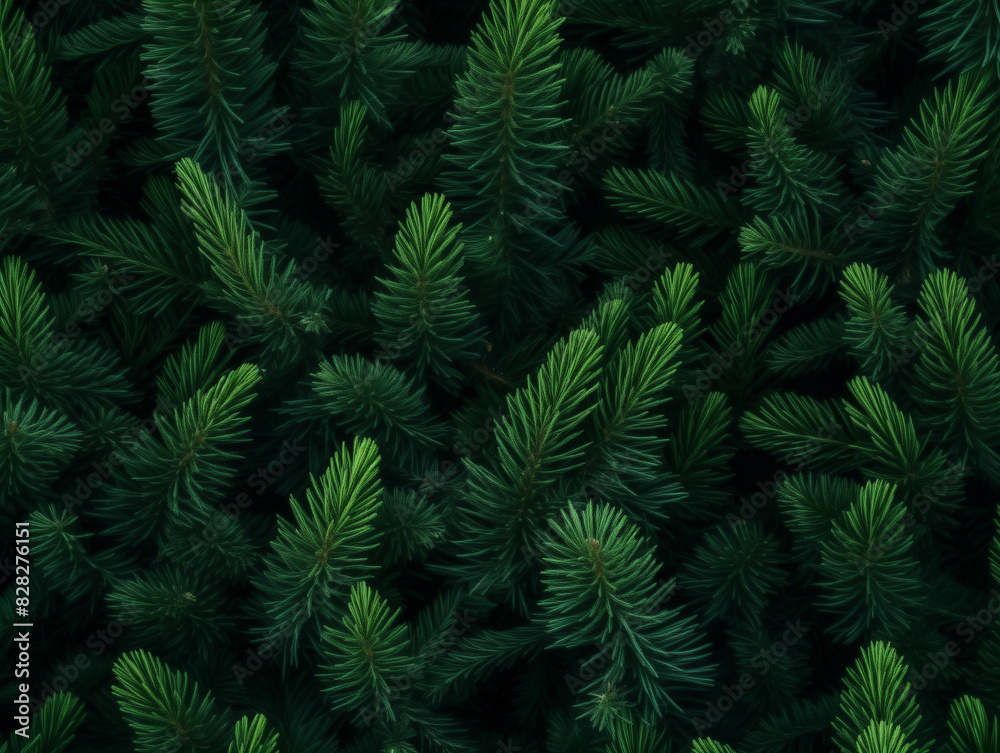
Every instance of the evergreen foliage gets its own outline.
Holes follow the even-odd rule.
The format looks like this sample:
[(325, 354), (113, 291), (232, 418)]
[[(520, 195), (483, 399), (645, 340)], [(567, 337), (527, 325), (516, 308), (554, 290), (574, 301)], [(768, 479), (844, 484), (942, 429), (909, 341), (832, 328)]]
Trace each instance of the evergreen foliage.
[(807, 1), (795, 0), (287, 0), (0, 0), (0, 523), (1, 696), (10, 715), (0, 753), (1000, 753), (1000, 262), (1000, 6), (996, 0)]

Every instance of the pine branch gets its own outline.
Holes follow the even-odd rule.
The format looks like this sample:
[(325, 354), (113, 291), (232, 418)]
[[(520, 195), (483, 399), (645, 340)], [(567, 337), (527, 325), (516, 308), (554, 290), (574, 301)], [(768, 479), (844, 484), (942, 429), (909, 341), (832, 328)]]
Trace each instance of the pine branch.
[(289, 262), (283, 274), (277, 271), (278, 259), (252, 226), (242, 208), (191, 160), (183, 159), (176, 168), (185, 214), (193, 221), (199, 250), (210, 264), (215, 279), (205, 283), (203, 289), (215, 307), (240, 319), (251, 328), (250, 338), (265, 344), (265, 355), (284, 360), (301, 356), (310, 341), (308, 336), (328, 330), (324, 310), (329, 291), (309, 283), (292, 280), (297, 265)]
[(809, 322), (793, 327), (774, 340), (765, 358), (769, 371), (784, 377), (792, 377), (825, 370), (835, 356), (841, 356), (845, 339), (846, 317), (839, 312), (833, 316)]
[(112, 687), (112, 693), (135, 736), (135, 745), (138, 753), (157, 753), (164, 749), (179, 745), (182, 750), (204, 752), (223, 750), (231, 725), (226, 723), (224, 714), (218, 710), (210, 692), (200, 692), (198, 683), (191, 684), (186, 673), (172, 670), (160, 660), (142, 649), (122, 655), (114, 664), (115, 683)]
[(469, 301), (462, 275), (462, 243), (456, 240), (461, 224), (450, 226), (451, 209), (441, 194), (424, 195), (418, 208), (416, 201), (408, 208), (405, 222), (401, 222), (394, 246), (395, 265), (388, 268), (391, 278), (375, 277), (382, 287), (376, 291), (373, 312), (380, 325), (377, 339), (386, 355), (415, 359), (416, 378), (422, 382), (429, 373), (450, 392), (456, 395), (461, 384), (461, 373), (452, 363), (456, 361), (471, 361), (479, 355), (481, 341), (487, 337), (487, 330), (480, 324), (477, 310)]
[(857, 738), (870, 726), (883, 723), (900, 730), (912, 747), (913, 753), (928, 753), (932, 744), (917, 745), (916, 736), (920, 715), (915, 699), (908, 692), (909, 684), (905, 682), (907, 668), (894, 649), (886, 642), (875, 642), (861, 649), (861, 655), (848, 670), (840, 700), (840, 711), (833, 727), (835, 744), (844, 752), (856, 750)]
[(605, 190), (612, 205), (626, 215), (640, 221), (642, 227), (666, 224), (677, 232), (679, 237), (696, 246), (703, 245), (726, 229), (736, 230), (744, 223), (741, 213), (734, 205), (710, 190), (697, 186), (684, 177), (673, 175), (664, 175), (646, 170), (625, 169), (616, 166), (608, 172), (604, 180)]
[(384, 712), (391, 722), (397, 717), (389, 696), (399, 691), (389, 685), (413, 674), (414, 666), (410, 652), (407, 626), (398, 621), (399, 610), (390, 611), (384, 599), (365, 582), (352, 585), (347, 607), (349, 611), (340, 624), (325, 626), (323, 630), (323, 656), (326, 662), (321, 664), (317, 676), (334, 709), (357, 711), (373, 707), (378, 713)]
[(496, 444), (486, 464), (466, 460), (468, 475), (464, 502), (461, 545), (468, 548), (463, 555), (469, 562), (469, 577), (474, 578), (474, 590), (485, 589), (500, 582), (517, 583), (527, 566), (522, 557), (523, 550), (531, 551), (542, 534), (547, 517), (561, 502), (552, 493), (559, 481), (579, 470), (585, 462), (585, 452), (578, 440), (587, 416), (595, 407), (587, 398), (598, 388), (598, 363), (602, 350), (594, 333), (579, 329), (557, 345), (533, 380), (507, 399), (504, 421), (496, 429)]
[(278, 744), (278, 732), (270, 731), (267, 719), (263, 714), (256, 714), (252, 717), (244, 716), (237, 721), (233, 734), (233, 738), (229, 745), (228, 753), (279, 753)]
[(189, 158), (199, 162), (227, 188), (252, 180), (244, 166), (248, 148), (264, 156), (275, 155), (290, 145), (270, 124), (285, 113), (285, 107), (276, 112), (269, 107), (276, 64), (263, 53), (265, 16), (257, 3), (219, 3), (212, 0), (143, 0), (143, 32), (153, 40), (143, 47), (144, 75), (152, 80), (150, 105), (159, 133), (156, 141), (166, 163)]
[(126, 477), (111, 488), (99, 511), (100, 516), (108, 521), (108, 532), (123, 542), (137, 543), (155, 536), (162, 541), (170, 523), (179, 524), (207, 519), (218, 494), (231, 482), (234, 470), (233, 463), (241, 458), (235, 451), (237, 445), (247, 441), (246, 415), (242, 411), (254, 398), (253, 388), (261, 379), (258, 368), (245, 364), (225, 374), (210, 388), (200, 390), (170, 414), (153, 417), (161, 438), (144, 431), (122, 459)]
[(108, 596), (108, 600), (116, 617), (130, 625), (130, 635), (139, 645), (153, 649), (159, 654), (178, 661), (188, 661), (194, 658), (199, 664), (207, 662), (214, 645), (226, 640), (226, 633), (235, 627), (233, 620), (226, 615), (226, 595), (218, 585), (201, 576), (177, 570), (165, 568), (117, 582)]
[(371, 524), (382, 501), (382, 488), (378, 478), (380, 456), (375, 443), (368, 439), (356, 439), (350, 451), (345, 444), (330, 460), (326, 472), (320, 477), (310, 477), (305, 506), (290, 497), (293, 522), (278, 518), (278, 535), (271, 543), (271, 554), (266, 558), (264, 572), (250, 580), (262, 595), (268, 623), (255, 629), (255, 633), (273, 642), (279, 636), (286, 647), (282, 652), (283, 668), (296, 667), (306, 651), (316, 652), (320, 644), (321, 627), (337, 620), (348, 597), (346, 589), (368, 577), (375, 568), (369, 561), (376, 545)]
[[(589, 249), (578, 241), (579, 230), (566, 219), (555, 174), (570, 149), (560, 140), (566, 119), (559, 116), (562, 100), (557, 30), (562, 20), (553, 14), (552, 0), (492, 0), (489, 10), (474, 33), (468, 55), (469, 69), (459, 80), (454, 124), (447, 130), (451, 147), (444, 157), (450, 166), (441, 177), (442, 188), (456, 206), (456, 214), (466, 228), (466, 260), (473, 289), (482, 293), (482, 308), (499, 314), (502, 335), (522, 331), (529, 322), (542, 327), (566, 296), (566, 278), (586, 259)], [(519, 295), (511, 294), (516, 283)]]
[(913, 536), (908, 532), (904, 517), (908, 513), (900, 502), (894, 500), (895, 487), (883, 481), (871, 481), (862, 488), (856, 501), (833, 523), (830, 535), (822, 544), (822, 556), (820, 564), (823, 609), (840, 617), (831, 629), (838, 642), (848, 643), (870, 634), (878, 626), (893, 635), (909, 625), (915, 614), (923, 605), (926, 589), (920, 577)]
[(946, 442), (956, 441), (976, 454), (983, 470), (993, 481), (1000, 482), (1000, 457), (996, 450), (1000, 443), (1000, 359), (995, 346), (981, 323), (981, 318), (959, 277), (949, 270), (939, 270), (924, 283), (919, 300), (922, 316), (916, 320), (923, 347), (916, 365), (912, 389), (914, 396), (926, 406), (923, 424), (937, 441)]
[(66, 460), (74, 455), (81, 447), (82, 433), (67, 418), (55, 410), (46, 410), (34, 399), (28, 399), (23, 395), (16, 398), (9, 388), (4, 388), (0, 429), (0, 468), (5, 481), (0, 487), (0, 504), (13, 506), (23, 497), (36, 493), (55, 480), (58, 474), (67, 465)]
[(133, 393), (119, 369), (117, 358), (94, 343), (79, 338), (81, 331), (78, 324), (67, 325), (61, 332), (55, 330), (52, 312), (35, 271), (18, 257), (6, 257), (0, 267), (0, 308), (6, 313), (0, 320), (0, 372), (6, 385), (25, 390), (29, 397), (38, 398), (67, 413), (82, 405), (107, 406), (132, 400)]
[(426, 387), (390, 364), (369, 361), (359, 355), (339, 355), (322, 361), (306, 383), (308, 391), (304, 397), (287, 401), (280, 411), (289, 417), (288, 428), (296, 427), (297, 433), (312, 432), (317, 425), (323, 427), (322, 436), (328, 429), (337, 428), (345, 435), (369, 437), (376, 441), (388, 464), (393, 468), (408, 473), (421, 473), (433, 463), (434, 451), (445, 445), (446, 428), (431, 412)]
[(383, 171), (376, 169), (367, 157), (370, 150), (369, 127), (366, 121), (370, 106), (357, 100), (343, 102), (339, 110), (339, 122), (333, 132), (333, 142), (329, 149), (329, 160), (324, 166), (326, 172), (319, 174), (319, 185), (326, 201), (344, 215), (344, 227), (359, 244), (373, 248), (381, 255), (387, 256), (390, 248), (392, 217), (387, 207), (386, 189), (391, 187)]
[[(707, 648), (699, 639), (692, 617), (678, 619), (679, 610), (667, 609), (650, 615), (641, 605), (650, 603), (655, 588), (651, 580), (657, 569), (651, 550), (638, 537), (638, 529), (619, 511), (609, 506), (588, 504), (580, 514), (572, 505), (565, 508), (560, 521), (552, 523), (555, 536), (543, 557), (545, 568), (542, 574), (546, 596), (540, 603), (544, 625), (552, 639), (550, 647), (577, 647), (614, 638), (611, 666), (604, 677), (620, 677), (624, 670), (638, 683), (642, 715), (647, 721), (665, 714), (685, 714), (678, 703), (679, 695), (710, 684), (713, 665), (708, 664)], [(599, 677), (588, 688), (604, 678)]]

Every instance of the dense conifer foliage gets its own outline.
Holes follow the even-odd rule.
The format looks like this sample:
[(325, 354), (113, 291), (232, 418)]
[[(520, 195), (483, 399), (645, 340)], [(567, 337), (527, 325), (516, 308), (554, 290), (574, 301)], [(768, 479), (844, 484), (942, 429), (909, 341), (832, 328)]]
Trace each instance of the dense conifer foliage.
[(996, 0), (471, 0), (0, 0), (0, 489), (4, 735), (0, 753), (801, 753), (1000, 753), (1000, 365), (996, 327), (1000, 318), (1000, 6)]

